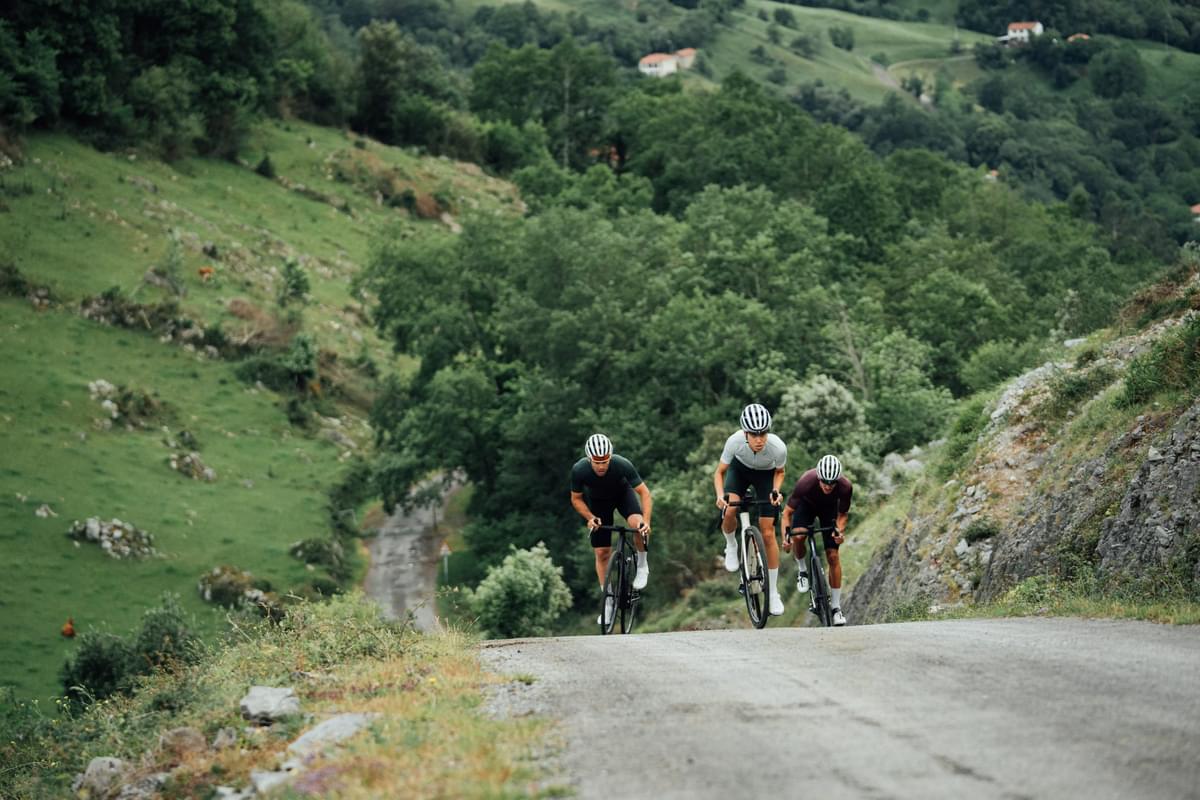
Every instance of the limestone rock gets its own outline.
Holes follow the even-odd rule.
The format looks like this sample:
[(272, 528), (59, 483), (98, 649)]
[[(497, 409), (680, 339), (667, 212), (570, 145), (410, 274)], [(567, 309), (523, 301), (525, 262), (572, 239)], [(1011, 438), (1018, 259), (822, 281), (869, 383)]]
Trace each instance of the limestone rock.
[(291, 687), (277, 687), (253, 686), (240, 702), (240, 709), (243, 717), (248, 720), (268, 725), (292, 715), (300, 713), (299, 700)]
[(72, 792), (77, 795), (86, 793), (85, 796), (93, 798), (104, 798), (120, 784), (127, 769), (126, 762), (118, 758), (110, 757), (95, 757), (89, 763), (84, 773), (77, 775), (72, 785)]

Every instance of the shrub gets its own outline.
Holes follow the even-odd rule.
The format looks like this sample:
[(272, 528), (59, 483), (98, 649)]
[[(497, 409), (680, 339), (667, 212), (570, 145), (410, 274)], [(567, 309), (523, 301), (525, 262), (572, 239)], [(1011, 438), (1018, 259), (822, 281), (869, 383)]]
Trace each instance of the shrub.
[(276, 176), (276, 170), (270, 158), (269, 154), (265, 154), (255, 167), (255, 172), (261, 176), (273, 180)]
[(306, 272), (294, 258), (288, 258), (285, 263), (277, 299), (280, 306), (285, 308), (291, 301), (297, 301), (304, 305), (307, 301), (307, 294), (310, 290), (310, 282)]
[(1115, 372), (1109, 366), (1101, 365), (1082, 372), (1060, 372), (1050, 381), (1050, 396), (1035, 409), (1034, 415), (1039, 418), (1050, 421), (1060, 420), (1079, 405), (1113, 382), (1116, 378)]
[(978, 440), (979, 435), (986, 427), (991, 417), (985, 412), (986, 404), (983, 396), (974, 396), (963, 402), (959, 412), (950, 426), (942, 459), (938, 466), (938, 475), (943, 480), (952, 476), (959, 468), (963, 459)]
[(822, 374), (814, 374), (786, 390), (775, 416), (775, 426), (784, 440), (793, 444), (791, 455), (799, 463), (813, 462), (822, 454), (829, 452), (841, 453), (857, 448), (867, 452), (874, 452), (876, 443), (865, 421), (865, 410), (861, 404), (846, 388), (829, 376)]
[(785, 70), (781, 67), (778, 67), (771, 70), (766, 77), (768, 81), (777, 85), (784, 85), (787, 81), (787, 75)]
[(962, 534), (962, 539), (969, 544), (995, 536), (1000, 532), (1000, 526), (996, 521), (986, 516), (979, 516), (972, 520)]
[(164, 594), (159, 606), (146, 610), (138, 629), (127, 638), (108, 633), (88, 631), (81, 634), (78, 653), (64, 664), (60, 674), (66, 696), (78, 703), (88, 703), (128, 691), (137, 677), (174, 664), (194, 661), (198, 654), (198, 640), (187, 623), (177, 596)]
[(471, 596), (471, 605), (481, 627), (493, 638), (549, 635), (550, 627), (559, 614), (571, 605), (571, 594), (562, 576), (562, 567), (555, 566), (544, 543), (540, 543), (527, 550), (516, 550), (507, 555), (501, 564), (492, 568)]
[(963, 382), (973, 393), (988, 389), (1036, 364), (1041, 354), (1041, 344), (1033, 339), (1020, 343), (1004, 340), (987, 341), (974, 351), (960, 370), (960, 376)]
[(831, 41), (835, 47), (849, 51), (853, 50), (854, 44), (854, 31), (852, 27), (848, 25), (846, 26), (833, 26), (828, 29), (828, 33)]
[(1145, 402), (1160, 392), (1185, 390), (1194, 391), (1200, 387), (1200, 316), (1194, 316), (1184, 326), (1161, 337), (1148, 352), (1137, 358), (1130, 364), (1125, 379), (1124, 389), (1117, 402), (1121, 407), (1128, 407)]

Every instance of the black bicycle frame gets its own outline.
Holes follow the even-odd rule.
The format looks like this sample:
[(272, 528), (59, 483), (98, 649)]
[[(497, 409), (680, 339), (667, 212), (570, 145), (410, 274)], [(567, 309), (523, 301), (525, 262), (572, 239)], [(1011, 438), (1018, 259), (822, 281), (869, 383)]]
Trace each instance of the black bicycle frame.
[(810, 594), (810, 609), (818, 618), (825, 627), (832, 626), (832, 609), (830, 603), (831, 597), (825, 571), (821, 565), (820, 554), (817, 549), (816, 536), (836, 531), (836, 525), (825, 526), (815, 526), (806, 530), (794, 527), (789, 532), (791, 537), (802, 535), (806, 537), (806, 552), (809, 563)]
[[(639, 531), (624, 526), (602, 525), (596, 528), (597, 531), (610, 531), (619, 535), (620, 541), (614, 553), (615, 559), (610, 558), (609, 570), (616, 566), (621, 572), (618, 588), (617, 606), (614, 610), (614, 615), (620, 615), (622, 632), (627, 633), (631, 631), (634, 623), (636, 607), (640, 599), (640, 592), (631, 587), (636, 573), (636, 549), (633, 544), (632, 536), (642, 536)], [(611, 630), (612, 624), (601, 624), (605, 631)], [(648, 549), (648, 537), (643, 537), (643, 543)], [(610, 579), (606, 572), (605, 583)], [(600, 614), (604, 614), (603, 602)]]

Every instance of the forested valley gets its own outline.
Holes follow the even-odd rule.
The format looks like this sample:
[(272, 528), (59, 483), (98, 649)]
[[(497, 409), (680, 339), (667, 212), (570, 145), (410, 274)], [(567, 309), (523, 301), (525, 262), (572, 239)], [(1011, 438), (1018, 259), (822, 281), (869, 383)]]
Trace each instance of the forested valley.
[[(381, 375), (371, 416), (376, 448), (357, 490), (403, 507), (413, 486), (432, 475), (463, 476), (472, 488), (465, 537), (476, 560), (465, 580), (474, 582), (511, 550), (544, 541), (578, 600), (592, 593), (591, 552), (567, 500), (566, 475), (588, 433), (602, 429), (641, 469), (656, 497), (657, 599), (667, 601), (712, 572), (710, 472), (743, 404), (758, 400), (776, 412), (776, 430), (790, 445), (794, 477), (823, 452), (839, 452), (865, 498), (880, 481), (882, 457), (939, 439), (963, 400), (1041, 362), (1054, 347), (1106, 324), (1131, 292), (1174, 265), (1180, 247), (1199, 234), (1188, 206), (1200, 202), (1200, 102), (1193, 73), (1163, 88), (1125, 35), (1196, 52), (1199, 21), (1185, 3), (1160, 3), (1133, 29), (1118, 24), (1137, 3), (1074, 3), (1046, 15), (1054, 31), (1022, 49), (980, 44), (969, 51), (982, 76), (961, 86), (946, 79), (869, 105), (825, 82), (788, 95), (737, 70), (717, 75), (704, 53), (758, 7), (744, 0), (641, 3), (618, 21), (545, 10), (531, 2), (492, 6), (443, 0), (204, 0), (194, 3), (111, 0), (98, 4), (17, 2), (0, 11), (0, 145), (18, 159), (22, 137), (59, 129), (106, 150), (138, 148), (168, 161), (197, 154), (264, 164), (243, 150), (255, 122), (265, 116), (346, 128), (386, 143), (474, 164), (519, 186), (524, 213), (466, 212), (459, 236), (422, 236), (402, 213), (414, 200), (381, 184), (378, 200), (399, 210), (395, 222), (379, 230), (355, 289), (371, 299), (376, 330), (416, 366)], [(699, 78), (646, 79), (633, 68), (645, 52), (699, 48)], [(985, 33), (1047, 5), (964, 3), (957, 19)], [(851, 11), (915, 20), (910, 9), (880, 1)], [(787, 28), (796, 22), (783, 4), (768, 4), (776, 18)], [(1088, 40), (1064, 39), (1094, 19)]]

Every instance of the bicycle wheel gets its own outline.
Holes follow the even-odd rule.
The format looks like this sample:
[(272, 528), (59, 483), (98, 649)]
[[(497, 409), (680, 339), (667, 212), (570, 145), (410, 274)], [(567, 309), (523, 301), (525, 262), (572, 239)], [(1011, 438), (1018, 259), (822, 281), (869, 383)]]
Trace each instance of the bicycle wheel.
[(627, 555), (624, 560), (625, 567), (623, 573), (621, 600), (621, 633), (631, 633), (634, 627), (636, 612), (636, 594), (632, 588), (632, 584), (636, 571), (636, 565), (632, 556)]
[[(603, 587), (600, 609), (601, 613), (601, 634), (608, 634), (612, 632), (616, 618), (616, 611), (620, 598), (621, 574), (621, 560), (618, 553), (613, 553), (609, 559)], [(606, 607), (612, 609), (612, 613), (608, 615), (604, 614)]]
[(828, 588), (823, 571), (820, 558), (814, 543), (810, 542), (809, 547), (810, 576), (812, 581), (811, 592), (811, 599), (814, 612), (823, 626), (828, 627), (832, 626), (832, 613)]
[(765, 626), (769, 617), (769, 579), (765, 558), (765, 544), (761, 533), (754, 525), (742, 530), (740, 545), (742, 549), (741, 557), (742, 587), (750, 620), (755, 627), (760, 629)]

